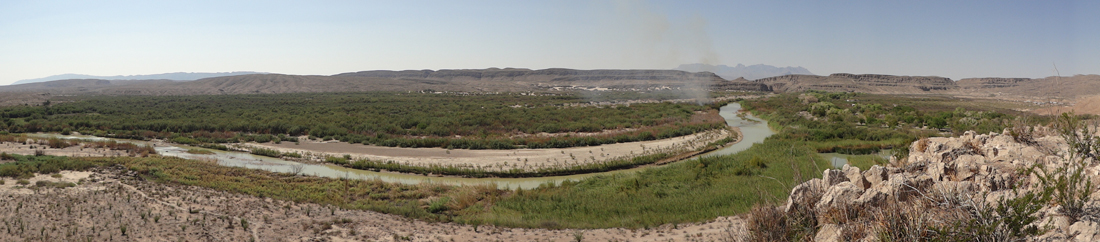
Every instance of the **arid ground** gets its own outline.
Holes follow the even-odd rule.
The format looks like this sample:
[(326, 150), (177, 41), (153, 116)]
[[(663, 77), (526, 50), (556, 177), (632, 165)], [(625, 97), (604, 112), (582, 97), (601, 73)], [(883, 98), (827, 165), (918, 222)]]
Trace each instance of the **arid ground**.
[[(22, 239), (49, 241), (252, 241), (394, 241), (575, 241), (579, 236), (585, 241), (717, 241), (730, 238), (741, 229), (742, 219), (735, 217), (721, 217), (705, 223), (670, 225), (646, 229), (622, 229), (562, 230), (507, 228), (424, 222), (399, 216), (367, 211), (344, 210), (335, 207), (260, 198), (187, 186), (168, 185), (140, 180), (129, 171), (116, 167), (85, 172), (64, 171), (54, 175), (43, 174), (26, 180), (25, 185), (12, 178), (3, 178), (5, 184), (0, 186), (0, 196), (6, 201), (0, 204), (0, 240), (7, 241)], [(74, 183), (72, 187), (52, 185)]]

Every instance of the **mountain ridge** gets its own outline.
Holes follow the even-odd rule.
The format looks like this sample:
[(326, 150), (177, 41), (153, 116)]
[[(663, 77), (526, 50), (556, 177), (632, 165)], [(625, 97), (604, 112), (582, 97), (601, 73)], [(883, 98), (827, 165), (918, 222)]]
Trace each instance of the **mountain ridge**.
[(19, 80), (9, 85), (15, 85), (63, 80), (80, 79), (122, 80), (163, 80), (186, 81), (191, 81), (205, 78), (240, 75), (255, 74), (265, 74), (261, 72), (237, 71), (235, 72), (178, 72), (154, 74), (142, 75), (127, 75), (105, 76), (101, 76), (78, 74), (64, 74), (56, 75), (40, 78)]
[(802, 67), (779, 67), (761, 64), (746, 66), (740, 63), (733, 67), (724, 65), (711, 65), (699, 63), (692, 64), (683, 64), (674, 69), (691, 72), (712, 72), (726, 79), (731, 80), (739, 78), (744, 78), (748, 80), (755, 80), (770, 77), (796, 74), (813, 75), (810, 71)]

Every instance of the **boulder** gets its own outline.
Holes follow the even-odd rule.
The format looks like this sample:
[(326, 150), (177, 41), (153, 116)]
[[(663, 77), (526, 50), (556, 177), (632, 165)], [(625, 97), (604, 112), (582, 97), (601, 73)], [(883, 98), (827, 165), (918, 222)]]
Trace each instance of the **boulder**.
[(870, 187), (870, 183), (865, 179), (861, 173), (859, 168), (845, 164), (842, 170), (849, 181), (860, 187), (862, 189), (866, 189)]
[(1068, 231), (1070, 235), (1077, 234), (1074, 238), (1075, 241), (1100, 241), (1100, 227), (1097, 223), (1085, 220), (1081, 220), (1069, 226)]
[(889, 195), (879, 189), (867, 189), (864, 193), (859, 196), (853, 203), (854, 206), (862, 207), (866, 208), (871, 207), (878, 207), (884, 205)]
[(839, 184), (829, 187), (819, 201), (815, 206), (816, 211), (820, 213), (828, 210), (832, 208), (839, 208), (848, 206), (857, 200), (863, 193), (863, 189), (850, 182), (841, 182)]
[(867, 171), (863, 172), (864, 179), (870, 183), (870, 186), (874, 186), (884, 181), (888, 180), (888, 176), (887, 171), (884, 167), (877, 165), (873, 165), (875, 166), (870, 167)]
[(895, 197), (900, 201), (907, 201), (910, 197), (919, 196), (933, 184), (933, 181), (931, 177), (924, 174), (915, 177), (902, 173), (891, 175), (888, 182), (884, 182), (880, 189), (889, 195)]
[(818, 197), (824, 192), (827, 187), (825, 183), (822, 179), (815, 178), (800, 184), (793, 188), (787, 202), (784, 206), (784, 212), (789, 213), (796, 207), (809, 207), (814, 205), (820, 198)]

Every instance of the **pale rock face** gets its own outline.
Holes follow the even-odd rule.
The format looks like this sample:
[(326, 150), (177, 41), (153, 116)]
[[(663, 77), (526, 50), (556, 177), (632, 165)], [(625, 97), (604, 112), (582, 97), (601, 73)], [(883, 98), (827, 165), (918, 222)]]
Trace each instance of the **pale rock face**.
[(853, 183), (861, 189), (866, 189), (870, 187), (870, 182), (866, 180), (860, 171), (859, 167), (849, 166), (846, 163), (842, 169), (849, 181)]
[(804, 201), (806, 200), (815, 194), (819, 194), (825, 190), (828, 187), (822, 179), (815, 178), (798, 185), (794, 188), (793, 188), (791, 193), (784, 208), (784, 212), (790, 213), (795, 207), (806, 207), (814, 205), (812, 204), (800, 204), (800, 201)]
[(944, 177), (946, 174), (945, 168), (945, 164), (941, 163), (930, 163), (926, 169), (926, 174), (933, 178), (933, 180), (938, 181), (942, 181)]
[(853, 202), (853, 205), (856, 206), (865, 208), (876, 207), (882, 206), (887, 198), (888, 198), (888, 194), (883, 192), (879, 189), (868, 189)]
[(1075, 241), (1100, 241), (1100, 224), (1095, 223), (1090, 221), (1079, 221), (1069, 226), (1069, 234), (1077, 234), (1074, 238)]
[(835, 224), (824, 224), (819, 228), (817, 233), (814, 238), (814, 241), (821, 242), (835, 242), (842, 241), (841, 236), (843, 232), (843, 228)]
[(826, 191), (819, 202), (815, 205), (815, 209), (820, 212), (826, 211), (832, 208), (842, 208), (848, 206), (857, 200), (863, 192), (863, 189), (850, 182), (845, 181), (830, 187)]
[(864, 179), (870, 183), (870, 186), (874, 186), (888, 179), (888, 175), (886, 170), (883, 166), (875, 165), (870, 167), (867, 171), (863, 172)]

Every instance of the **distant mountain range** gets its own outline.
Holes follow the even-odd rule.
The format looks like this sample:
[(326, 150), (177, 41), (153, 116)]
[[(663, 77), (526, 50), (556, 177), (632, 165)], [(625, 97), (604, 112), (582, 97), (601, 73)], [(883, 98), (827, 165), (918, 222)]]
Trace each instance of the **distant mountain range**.
[(42, 78), (21, 80), (13, 83), (11, 85), (45, 82), (58, 80), (81, 79), (116, 80), (162, 80), (185, 81), (191, 81), (205, 78), (242, 75), (255, 74), (266, 74), (259, 72), (242, 72), (222, 72), (212, 73), (190, 72), (181, 72), (145, 75), (129, 75), (107, 76), (98, 76), (78, 74), (65, 74), (50, 76)]
[(814, 75), (810, 71), (802, 67), (778, 67), (761, 64), (746, 66), (742, 64), (738, 64), (733, 67), (722, 65), (712, 65), (695, 63), (697, 64), (683, 64), (674, 69), (691, 72), (712, 72), (725, 79), (732, 80), (739, 78), (743, 78), (749, 80), (755, 80), (770, 77), (796, 74), (809, 75)]
[[(1095, 95), (1100, 88), (1100, 75), (1085, 75), (1039, 78), (968, 78), (956, 81), (948, 78), (933, 76), (905, 76), (839, 73), (823, 76), (808, 74), (792, 74), (762, 78), (751, 81), (742, 78), (726, 79), (710, 72), (693, 72), (678, 70), (580, 70), (555, 68), (536, 70), (516, 68), (489, 68), (485, 69), (388, 71), (384, 70), (353, 72), (326, 76), (311, 75), (254, 74), (212, 77), (191, 81), (174, 81), (170, 79), (117, 80), (89, 79), (72, 79), (4, 86), (0, 86), (0, 106), (38, 103), (52, 96), (79, 95), (201, 95), (267, 93), (404, 91), (499, 92), (529, 92), (582, 90), (595, 91), (651, 91), (670, 90), (684, 93), (685, 98), (705, 95), (707, 91), (736, 92), (796, 92), (808, 90), (886, 94), (927, 94), (1022, 100), (1054, 101)], [(154, 78), (154, 76), (125, 76), (122, 78)], [(699, 65), (684, 65), (685, 68), (710, 67)], [(787, 68), (786, 71), (806, 71), (801, 68)], [(712, 66), (716, 71), (723, 66)]]

